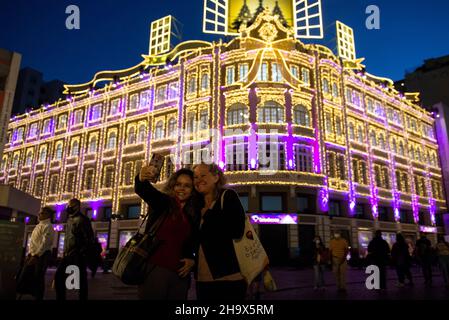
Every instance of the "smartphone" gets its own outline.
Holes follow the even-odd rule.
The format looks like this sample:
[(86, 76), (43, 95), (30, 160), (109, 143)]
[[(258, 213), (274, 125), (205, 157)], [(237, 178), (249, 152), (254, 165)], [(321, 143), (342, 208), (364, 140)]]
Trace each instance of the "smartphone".
[(154, 153), (149, 164), (150, 166), (154, 166), (156, 168), (156, 172), (157, 172), (155, 176), (151, 181), (152, 183), (156, 183), (158, 180), (160, 176), (164, 162), (165, 158), (163, 155), (158, 154)]

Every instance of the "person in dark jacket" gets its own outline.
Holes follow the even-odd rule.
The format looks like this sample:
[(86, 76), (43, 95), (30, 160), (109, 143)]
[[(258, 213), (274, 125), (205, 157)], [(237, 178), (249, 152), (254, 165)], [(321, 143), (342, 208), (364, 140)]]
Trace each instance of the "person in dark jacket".
[(380, 289), (386, 289), (386, 279), (387, 267), (389, 263), (390, 248), (388, 244), (382, 237), (382, 233), (379, 229), (375, 233), (375, 237), (371, 241), (368, 246), (369, 262), (374, 265), (378, 266), (380, 273)]
[(420, 239), (416, 243), (415, 249), (416, 251), (416, 255), (418, 262), (421, 266), (426, 286), (431, 286), (432, 282), (432, 247), (431, 243), (423, 233)]
[(197, 282), (197, 300), (245, 300), (247, 285), (241, 273), (232, 240), (242, 238), (245, 227), (245, 212), (235, 191), (228, 189), (224, 189), (225, 179), (222, 170), (215, 164), (199, 164), (194, 167), (194, 185), (197, 191), (204, 196), (204, 206), (201, 211), (201, 219), (199, 235), (198, 263), (196, 276)]
[(408, 245), (405, 240), (401, 233), (397, 233), (396, 238), (396, 243), (393, 245), (391, 253), (393, 264), (395, 265), (398, 278), (398, 287), (404, 287), (405, 278), (409, 279), (409, 285), (413, 285), (413, 281), (412, 276), (410, 271), (411, 263), (411, 258)]
[(324, 274), (325, 268), (329, 261), (329, 251), (325, 247), (322, 241), (320, 236), (315, 236), (314, 241), (314, 258), (313, 263), (315, 278), (315, 282), (314, 289), (325, 288), (324, 278)]
[(156, 232), (156, 239), (161, 242), (149, 259), (149, 269), (145, 281), (138, 289), (139, 298), (143, 300), (186, 300), (190, 283), (190, 272), (194, 265), (195, 240), (197, 233), (199, 219), (194, 218), (202, 203), (196, 204), (201, 198), (193, 188), (193, 172), (188, 169), (182, 169), (172, 174), (167, 183), (163, 192), (159, 191), (151, 184), (156, 172), (154, 166), (143, 166), (139, 175), (135, 179), (135, 192), (150, 206), (149, 217), (146, 227), (146, 233), (156, 223), (162, 221)]
[(66, 272), (67, 267), (73, 265), (79, 267), (79, 286), (80, 284), (79, 296), (80, 300), (87, 300), (88, 296), (87, 267), (89, 251), (93, 244), (95, 239), (92, 227), (89, 218), (81, 213), (81, 202), (77, 199), (71, 199), (66, 209), (68, 216), (66, 227), (64, 246), (63, 257), (55, 275), (56, 300), (66, 300), (66, 279), (68, 275)]

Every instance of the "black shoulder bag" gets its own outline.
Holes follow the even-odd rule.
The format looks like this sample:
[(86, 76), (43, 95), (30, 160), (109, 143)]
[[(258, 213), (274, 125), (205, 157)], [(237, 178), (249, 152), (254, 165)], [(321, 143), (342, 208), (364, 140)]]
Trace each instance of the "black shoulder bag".
[(156, 237), (156, 233), (165, 219), (166, 214), (162, 214), (162, 216), (157, 219), (151, 227), (149, 231), (143, 234), (139, 232), (148, 215), (145, 218), (142, 222), (137, 233), (128, 241), (123, 249), (119, 253), (114, 262), (112, 270), (113, 274), (119, 278), (125, 285), (138, 285), (143, 284), (148, 270), (148, 258), (154, 253), (158, 246), (160, 241)]

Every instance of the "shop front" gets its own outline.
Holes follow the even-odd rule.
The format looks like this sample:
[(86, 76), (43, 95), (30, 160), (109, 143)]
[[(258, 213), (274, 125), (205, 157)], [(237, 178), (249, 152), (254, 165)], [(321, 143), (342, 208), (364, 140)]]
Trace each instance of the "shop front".
[(297, 224), (297, 214), (269, 214), (265, 213), (263, 214), (251, 214), (249, 215), (251, 223), (257, 225), (258, 233), (261, 242), (270, 260), (270, 265), (275, 266), (284, 266), (289, 264), (290, 255), (289, 250), (288, 225)]

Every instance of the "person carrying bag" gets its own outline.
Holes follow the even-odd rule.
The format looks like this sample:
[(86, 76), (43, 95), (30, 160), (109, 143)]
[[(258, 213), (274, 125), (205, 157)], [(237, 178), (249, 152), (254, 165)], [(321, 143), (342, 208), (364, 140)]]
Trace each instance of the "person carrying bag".
[(113, 264), (112, 272), (116, 276), (126, 285), (139, 285), (143, 284), (145, 277), (152, 267), (148, 262), (148, 260), (151, 255), (157, 248), (159, 244), (159, 241), (156, 237), (156, 233), (163, 222), (164, 216), (160, 217), (151, 227), (148, 233), (140, 233), (140, 229), (148, 216), (147, 214), (139, 227), (139, 231), (128, 241), (123, 249), (119, 253)]

